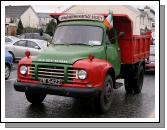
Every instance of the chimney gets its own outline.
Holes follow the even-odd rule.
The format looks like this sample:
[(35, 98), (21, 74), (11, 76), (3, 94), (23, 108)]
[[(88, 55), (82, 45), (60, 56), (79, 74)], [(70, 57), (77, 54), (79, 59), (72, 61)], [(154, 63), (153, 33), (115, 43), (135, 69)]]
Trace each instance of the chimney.
[(150, 7), (149, 6), (145, 6), (144, 9), (145, 14), (146, 13), (150, 12)]

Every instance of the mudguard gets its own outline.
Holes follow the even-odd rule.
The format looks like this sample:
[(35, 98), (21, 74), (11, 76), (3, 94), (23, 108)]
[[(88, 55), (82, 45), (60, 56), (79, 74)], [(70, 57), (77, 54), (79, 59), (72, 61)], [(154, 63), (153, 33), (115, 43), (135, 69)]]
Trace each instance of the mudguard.
[(90, 84), (94, 87), (103, 87), (104, 85), (105, 75), (106, 77), (107, 72), (111, 67), (112, 69), (112, 65), (106, 61), (101, 59), (94, 58), (93, 60), (87, 59), (80, 60), (76, 61), (73, 65), (73, 68), (78, 69), (82, 69), (88, 72), (86, 73), (88, 74), (86, 79), (85, 80), (81, 80), (77, 79), (77, 82), (85, 83), (86, 84)]

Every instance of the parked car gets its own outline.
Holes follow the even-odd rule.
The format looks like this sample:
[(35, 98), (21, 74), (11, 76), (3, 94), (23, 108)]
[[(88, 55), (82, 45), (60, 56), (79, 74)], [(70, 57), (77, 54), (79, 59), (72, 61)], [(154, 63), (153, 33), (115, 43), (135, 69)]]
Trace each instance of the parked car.
[(29, 50), (32, 56), (38, 55), (39, 53), (47, 48), (48, 42), (43, 40), (33, 39), (21, 39), (17, 41), (12, 44), (6, 44), (5, 47), (6, 51), (8, 51), (12, 56), (14, 61), (17, 60), (18, 60), (24, 57), (26, 51)]
[(5, 44), (10, 44), (15, 42), (20, 39), (14, 36), (5, 36)]
[(52, 38), (51, 36), (45, 33), (39, 34), (41, 33), (24, 33), (19, 36), (17, 37), (24, 39), (22, 38), (27, 39), (37, 39), (44, 40), (50, 42)]
[(9, 78), (12, 66), (12, 60), (13, 62), (12, 56), (9, 52), (5, 52), (5, 80)]
[(155, 45), (150, 45), (150, 56), (149, 57), (146, 61), (146, 71), (155, 71)]

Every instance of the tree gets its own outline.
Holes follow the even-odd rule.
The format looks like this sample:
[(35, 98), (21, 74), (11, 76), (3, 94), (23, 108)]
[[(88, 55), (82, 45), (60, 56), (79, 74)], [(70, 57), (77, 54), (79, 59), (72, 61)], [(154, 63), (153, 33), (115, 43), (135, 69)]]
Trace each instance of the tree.
[(23, 33), (23, 28), (24, 30), (22, 22), (20, 19), (18, 24), (17, 31), (17, 35), (19, 35)]
[(53, 36), (54, 34), (55, 29), (57, 25), (55, 21), (54, 20), (53, 18), (48, 24), (46, 29), (45, 33), (50, 34), (48, 35)]

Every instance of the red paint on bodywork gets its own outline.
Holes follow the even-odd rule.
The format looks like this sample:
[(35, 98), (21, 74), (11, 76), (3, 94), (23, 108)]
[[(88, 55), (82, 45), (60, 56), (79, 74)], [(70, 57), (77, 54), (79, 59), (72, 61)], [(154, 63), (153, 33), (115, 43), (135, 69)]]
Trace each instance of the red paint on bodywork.
[[(85, 80), (75, 79), (72, 84), (65, 83), (61, 86), (63, 87), (72, 88), (84, 88), (89, 86), (90, 85), (92, 86), (90, 87), (101, 88), (104, 86), (104, 82), (106, 74), (108, 70), (108, 69), (112, 67), (112, 65), (107, 62), (107, 61), (99, 59), (94, 58), (92, 61), (89, 59), (85, 59), (77, 61), (73, 64), (73, 68), (79, 70), (83, 69), (83, 70), (87, 71), (87, 78)], [(31, 58), (28, 58), (26, 57), (19, 61), (18, 66), (18, 72), (17, 70), (18, 78), (18, 82), (28, 83), (35, 84), (40, 84), (40, 82), (36, 80), (33, 80), (31, 75), (27, 75), (29, 74), (22, 76), (24, 75), (20, 74), (19, 69), (21, 65), (31, 66), (32, 62)]]
[(95, 58), (91, 61), (88, 59), (80, 60), (74, 63), (73, 68), (80, 70), (82, 69), (86, 71), (87, 71), (87, 78), (84, 80), (76, 79), (72, 81), (75, 83), (77, 83), (82, 85), (82, 84), (87, 86), (88, 85), (92, 85), (92, 87), (103, 87), (104, 83), (104, 81), (106, 74), (108, 70), (108, 69), (112, 67), (113, 66), (106, 61), (101, 59), (97, 59)]
[(34, 81), (32, 79), (32, 75), (28, 74), (24, 75), (20, 74), (19, 70), (20, 72), (20, 67), (23, 65), (27, 66), (31, 66), (32, 65), (32, 61), (31, 57), (25, 57), (19, 61), (17, 71), (17, 81), (22, 82), (29, 82), (30, 80)]

